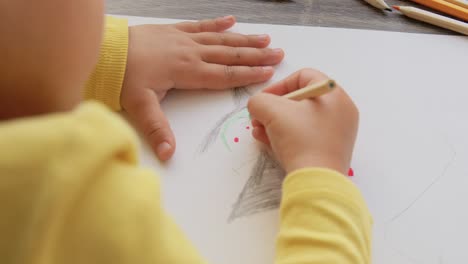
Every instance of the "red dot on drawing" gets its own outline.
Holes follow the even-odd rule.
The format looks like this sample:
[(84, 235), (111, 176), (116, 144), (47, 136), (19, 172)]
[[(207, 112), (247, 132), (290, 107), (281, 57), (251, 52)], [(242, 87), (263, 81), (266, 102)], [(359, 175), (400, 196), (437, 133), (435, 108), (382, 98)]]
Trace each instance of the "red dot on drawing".
[(239, 142), (239, 138), (237, 137), (235, 137), (234, 140), (235, 143), (238, 143)]
[(250, 128), (250, 126), (246, 126), (246, 129), (249, 130)]
[(348, 172), (348, 176), (350, 176), (350, 177), (354, 176), (354, 172), (352, 168), (349, 168)]

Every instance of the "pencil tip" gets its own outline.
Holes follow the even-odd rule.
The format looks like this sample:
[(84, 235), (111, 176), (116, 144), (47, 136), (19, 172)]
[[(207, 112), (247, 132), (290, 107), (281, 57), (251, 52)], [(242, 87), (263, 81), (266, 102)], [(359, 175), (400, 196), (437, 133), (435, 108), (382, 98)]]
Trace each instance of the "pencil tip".
[(400, 10), (400, 7), (395, 5), (396, 6), (392, 6), (394, 9), (399, 10)]
[(388, 8), (387, 8), (385, 10), (390, 12), (394, 11), (392, 9)]

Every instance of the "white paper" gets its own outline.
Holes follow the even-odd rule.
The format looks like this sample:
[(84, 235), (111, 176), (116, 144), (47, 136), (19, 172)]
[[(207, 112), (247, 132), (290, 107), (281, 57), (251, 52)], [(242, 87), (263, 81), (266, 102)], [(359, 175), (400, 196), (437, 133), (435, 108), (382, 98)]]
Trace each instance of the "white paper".
[[(468, 209), (465, 204), (468, 199), (468, 121), (468, 39), (463, 37), (327, 28), (250, 24), (239, 24), (232, 30), (248, 34), (268, 33), (272, 38), (272, 47), (284, 48), (286, 55), (284, 62), (278, 66), (273, 81), (277, 81), (303, 67), (317, 68), (334, 78), (347, 90), (360, 109), (360, 128), (352, 165), (355, 175), (352, 179), (363, 192), (374, 219), (373, 242), (373, 263), (381, 264), (432, 263), (464, 263), (468, 257)], [(204, 139), (222, 118), (237, 107), (245, 105), (245, 97), (239, 96), (236, 102), (231, 91), (218, 92), (200, 91), (196, 92), (171, 92), (164, 102), (163, 107), (177, 139), (177, 152), (169, 163), (161, 166), (145, 145), (142, 150), (142, 163), (161, 174), (164, 204), (204, 257), (212, 263), (244, 264), (273, 263), (275, 236), (278, 229), (278, 209), (271, 209), (279, 198), (280, 181), (274, 171), (274, 164), (265, 164), (265, 178), (251, 180), (249, 190), (245, 191), (240, 211), (235, 206), (259, 157), (260, 149), (249, 134), (248, 124), (241, 114), (222, 126), (225, 131), (214, 131), (214, 141), (204, 152), (200, 151)], [(173, 23), (173, 20), (130, 17), (130, 24), (155, 23)], [(253, 93), (264, 85), (247, 89)], [(255, 194), (261, 188), (263, 194)], [(261, 212), (253, 213), (259, 207)]]

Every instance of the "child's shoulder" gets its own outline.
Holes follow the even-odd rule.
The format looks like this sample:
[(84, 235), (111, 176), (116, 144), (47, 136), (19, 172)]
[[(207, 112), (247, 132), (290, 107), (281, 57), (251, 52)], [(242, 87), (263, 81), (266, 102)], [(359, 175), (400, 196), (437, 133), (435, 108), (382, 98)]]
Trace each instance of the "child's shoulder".
[[(104, 156), (121, 155), (125, 153), (124, 157), (132, 163), (136, 162), (136, 135), (121, 117), (107, 109), (104, 105), (94, 102), (86, 102), (70, 112), (49, 114), (41, 116), (16, 119), (0, 123), (0, 168), (19, 168), (29, 164), (32, 167), (49, 166), (52, 161), (57, 165), (69, 163), (73, 160), (78, 163), (87, 162), (99, 162)], [(94, 161), (89, 157), (94, 157)]]

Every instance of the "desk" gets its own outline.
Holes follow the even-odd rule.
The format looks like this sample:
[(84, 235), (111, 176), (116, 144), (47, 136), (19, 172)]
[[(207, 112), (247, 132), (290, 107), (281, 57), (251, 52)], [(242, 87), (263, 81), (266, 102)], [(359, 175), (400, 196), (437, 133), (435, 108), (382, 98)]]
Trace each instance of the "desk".
[[(239, 22), (314, 26), (382, 30), (391, 31), (442, 34), (455, 34), (449, 31), (409, 19), (397, 13), (382, 12), (370, 6), (362, 0), (107, 0), (107, 13), (125, 15), (187, 19), (201, 19), (230, 14), (235, 15)], [(389, 5), (417, 5), (408, 1), (394, 0), (386, 0)]]

